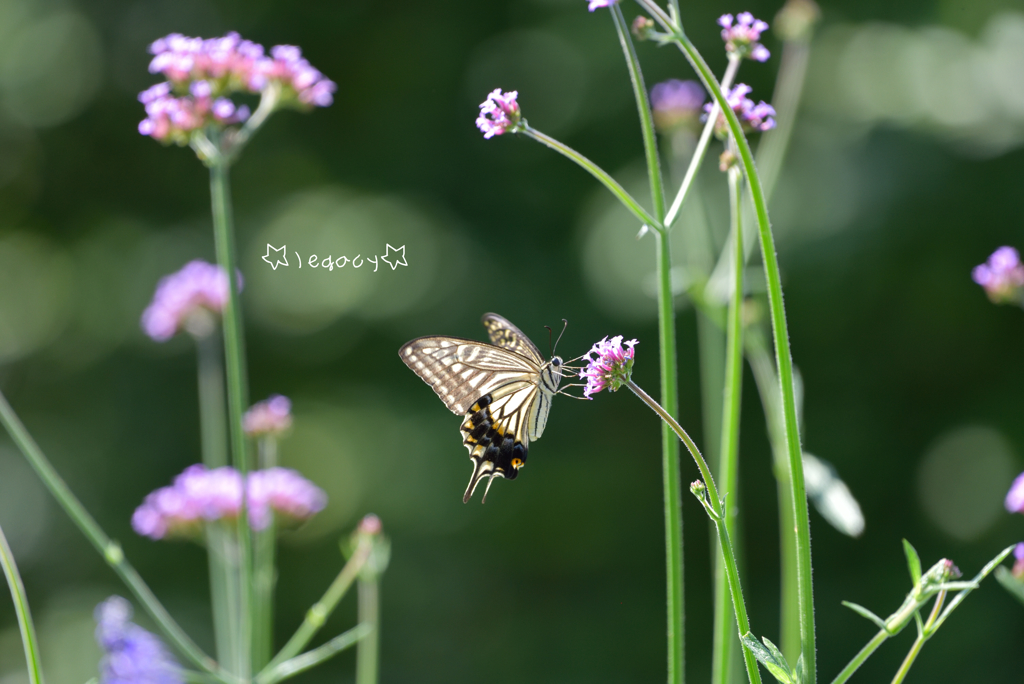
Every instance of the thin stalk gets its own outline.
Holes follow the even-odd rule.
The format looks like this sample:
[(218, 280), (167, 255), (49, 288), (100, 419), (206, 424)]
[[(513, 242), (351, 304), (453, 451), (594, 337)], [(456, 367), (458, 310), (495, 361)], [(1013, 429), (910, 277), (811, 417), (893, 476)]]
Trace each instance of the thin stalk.
[(836, 677), (831, 684), (844, 684), (856, 671), (874, 652), (883, 643), (891, 636), (885, 629), (882, 629), (867, 643), (847, 665)]
[(377, 684), (379, 668), (379, 636), (380, 632), (379, 601), (379, 577), (373, 572), (372, 577), (360, 578), (358, 585), (358, 618), (361, 624), (370, 626), (370, 631), (358, 642), (356, 658), (356, 684)]
[(325, 661), (356, 643), (366, 638), (374, 630), (369, 625), (359, 624), (316, 648), (281, 663), (269, 671), (260, 674), (255, 680), (256, 684), (273, 684), (301, 673)]
[[(660, 416), (686, 446), (697, 465), (706, 488), (708, 500), (716, 522), (723, 557), (725, 561), (727, 577), (731, 592), (735, 617), (740, 635), (750, 631), (749, 623), (742, 592), (737, 564), (726, 526), (718, 522), (724, 520), (723, 508), (716, 485), (706, 462), (696, 445), (674, 417), (630, 379), (625, 385)], [(744, 649), (744, 658), (750, 684), (760, 684), (761, 680), (756, 660), (749, 649)]]
[(932, 629), (939, 615), (947, 594), (944, 590), (937, 594), (933, 608), (925, 625), (922, 627), (918, 616), (918, 634), (911, 648), (893, 679), (891, 684), (901, 684), (922, 649), (925, 642), (930, 638), (933, 633)]
[[(257, 671), (270, 660), (272, 654), (274, 589), (276, 580), (274, 563), (276, 552), (276, 521), (272, 512), (270, 522), (266, 528), (254, 533), (254, 576), (256, 599), (254, 605), (254, 664)], [(277, 437), (267, 435), (260, 438), (257, 443), (257, 467), (262, 470), (277, 466)]]
[(239, 621), (240, 614), (241, 590), (239, 575), (239, 552), (233, 528), (226, 522), (214, 521), (204, 525), (204, 533), (211, 572), (211, 592), (218, 662), (235, 675), (244, 668), (240, 648), (242, 627)]
[[(718, 103), (714, 101), (712, 109), (705, 124), (680, 187), (665, 218), (666, 229), (670, 229), (678, 216), (684, 202), (702, 164), (717, 120), (720, 109)], [(740, 65), (741, 59), (730, 56), (727, 68), (721, 82), (721, 88), (726, 89), (730, 88)]]
[(616, 181), (606, 172), (590, 160), (578, 152), (557, 140), (531, 127), (526, 122), (521, 122), (518, 131), (538, 142), (562, 154), (579, 165), (593, 176), (615, 195), (625, 207), (631, 211), (640, 221), (659, 232), (664, 230), (661, 221), (657, 220), (648, 212)]
[[(222, 354), (216, 334), (196, 336), (201, 446), (203, 463), (210, 469), (228, 465), (228, 442), (223, 373)], [(218, 663), (227, 664), (238, 662), (235, 650), (237, 625), (232, 625), (236, 612), (231, 608), (233, 588), (238, 582), (226, 561), (224, 531), (220, 525), (206, 525), (204, 530), (208, 559), (215, 640)]]
[(372, 547), (370, 540), (364, 537), (359, 542), (352, 555), (320, 600), (307, 611), (304, 621), (282, 649), (261, 672), (259, 677), (272, 670), (283, 662), (297, 656), (319, 630), (330, 615), (362, 569), (369, 557)]
[[(228, 409), (233, 463), (245, 483), (249, 468), (246, 439), (242, 428), (242, 415), (248, 403), (248, 390), (244, 370), (246, 365), (242, 319), (238, 295), (237, 264), (229, 186), (228, 163), (221, 161), (210, 166), (211, 178), (210, 182), (214, 233), (218, 264), (228, 276), (229, 297), (223, 311), (223, 323), (228, 394)], [(250, 676), (253, 651), (253, 608), (255, 600), (253, 580), (251, 531), (248, 522), (246, 488), (244, 487), (238, 523), (239, 553), (239, 578), (242, 589), (239, 618), (242, 629), (240, 651), (248, 666), (245, 672), (236, 673), (245, 679)]]
[(51, 465), (11, 407), (4, 395), (0, 391), (0, 420), (14, 441), (50, 492), (80, 530), (132, 592), (169, 639), (183, 655), (203, 670), (227, 681), (215, 662), (200, 649), (174, 620), (124, 556), (121, 546), (110, 539), (77, 499)]
[(780, 649), (790, 662), (795, 662), (800, 652), (800, 626), (795, 537), (790, 533), (794, 527), (793, 508), (778, 379), (766, 341), (758, 327), (751, 327), (745, 337), (747, 355), (764, 410), (773, 457), (773, 466), (776, 482), (779, 513), (781, 586)]
[[(685, 680), (685, 601), (681, 483), (678, 444), (668, 426), (663, 424), (663, 482), (665, 514), (668, 663), (668, 684), (682, 684)], [(665, 215), (665, 195), (652, 113), (642, 72), (628, 26), (619, 6), (614, 3), (610, 9), (630, 75), (640, 121), (654, 214), (660, 223)], [(657, 231), (657, 256), (659, 291), (658, 299), (662, 402), (668, 412), (674, 416), (677, 412), (677, 379), (675, 345), (674, 299), (671, 284), (671, 250), (667, 231)]]
[[(734, 168), (728, 172), (732, 229), (734, 237), (734, 269), (733, 292), (729, 306), (726, 339), (726, 362), (719, 478), (725, 493), (731, 496), (731, 505), (726, 508), (724, 523), (730, 539), (737, 539), (738, 507), (738, 481), (740, 422), (743, 364), (743, 332), (742, 317), (744, 256), (742, 239), (741, 196), (741, 174)], [(715, 582), (714, 629), (712, 664), (712, 683), (728, 684), (732, 649), (736, 644), (733, 629), (733, 619), (728, 608), (729, 592), (723, 553), (717, 555)]]
[(0, 560), (12, 597), (23, 645), (30, 684), (42, 684), (43, 678), (37, 637), (29, 606), (27, 595), (12, 552), (1, 528), (0, 530)]
[[(769, 308), (780, 383), (795, 526), (789, 534), (795, 535), (800, 622), (801, 650), (807, 675), (806, 684), (816, 683), (816, 660), (809, 518), (797, 417), (792, 360), (778, 261), (764, 193), (749, 144), (744, 135), (741, 125), (709, 67), (679, 26), (662, 24), (675, 35), (675, 41), (722, 109), (737, 147), (755, 210), (768, 291)], [(640, 4), (651, 11), (660, 22), (665, 13), (650, 0), (639, 0)]]

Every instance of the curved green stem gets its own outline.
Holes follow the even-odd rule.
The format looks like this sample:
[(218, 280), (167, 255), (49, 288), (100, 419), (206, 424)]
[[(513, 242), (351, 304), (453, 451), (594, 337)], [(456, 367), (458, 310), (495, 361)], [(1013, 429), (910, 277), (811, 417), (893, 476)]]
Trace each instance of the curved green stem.
[[(665, 513), (667, 626), (668, 648), (668, 683), (681, 684), (685, 681), (685, 602), (681, 484), (678, 443), (667, 425), (663, 425), (663, 490)], [(641, 127), (654, 213), (660, 223), (665, 215), (664, 186), (658, 154), (656, 133), (645, 83), (627, 23), (617, 3), (610, 8), (632, 83)], [(674, 416), (677, 412), (677, 378), (675, 345), (674, 298), (671, 281), (671, 249), (667, 231), (657, 230), (657, 250), (659, 339), (662, 399), (665, 409)]]
[(531, 127), (526, 122), (521, 122), (518, 131), (529, 137), (562, 154), (582, 167), (609, 189), (640, 221), (657, 231), (664, 231), (662, 223), (645, 210), (626, 190), (606, 172), (590, 160), (575, 150), (555, 139)]
[(109, 538), (77, 499), (54, 469), (0, 391), (0, 421), (50, 492), (75, 524), (132, 592), (165, 634), (181, 653), (201, 669), (225, 681), (231, 681), (218, 668), (217, 664), (199, 648), (174, 620), (124, 556), (120, 546)]
[[(706, 487), (708, 499), (719, 536), (719, 540), (726, 569), (726, 575), (730, 588), (739, 634), (745, 634), (750, 630), (748, 618), (743, 597), (738, 568), (727, 528), (723, 522), (726, 516), (715, 483), (707, 464), (697, 446), (674, 417), (630, 379), (626, 384), (630, 390), (659, 415), (685, 445), (696, 463)], [(756, 660), (749, 649), (744, 649), (744, 658), (750, 684), (760, 684), (761, 680)]]
[[(245, 482), (249, 468), (246, 438), (243, 431), (242, 416), (248, 404), (248, 391), (245, 372), (245, 354), (243, 328), (239, 297), (238, 274), (229, 185), (229, 165), (225, 160), (210, 166), (210, 181), (214, 234), (218, 264), (228, 276), (229, 297), (222, 313), (228, 395), (229, 430), (233, 463)], [(238, 520), (239, 554), (239, 580), (242, 588), (239, 621), (241, 626), (240, 661), (244, 670), (234, 673), (247, 679), (252, 673), (254, 594), (251, 533), (247, 512), (248, 504), (243, 486), (242, 504)]]
[(836, 677), (831, 684), (842, 684), (848, 680), (855, 672), (874, 652), (883, 643), (891, 636), (885, 629), (882, 629), (867, 643), (847, 665)]
[[(720, 110), (719, 105), (715, 102), (703, 129), (682, 182), (664, 221), (666, 229), (670, 229), (676, 220), (696, 176), (702, 165)], [(720, 84), (723, 89), (730, 88), (742, 60), (738, 58), (730, 57), (726, 71)]]
[(3, 531), (0, 528), (0, 561), (11, 592), (23, 645), (30, 684), (42, 684), (43, 677), (36, 633), (30, 610), (27, 596), (15, 560)]
[(752, 152), (736, 114), (728, 104), (726, 97), (707, 64), (677, 23), (673, 22), (652, 0), (638, 0), (673, 36), (676, 43), (722, 109), (737, 147), (755, 209), (768, 290), (768, 297), (782, 398), (785, 433), (794, 513), (800, 620), (801, 649), (807, 676), (807, 684), (816, 682), (816, 662), (809, 518), (797, 417), (791, 352), (783, 300), (780, 273), (763, 188), (755, 166)]
[[(743, 333), (742, 318), (744, 255), (742, 237), (741, 200), (741, 175), (736, 168), (729, 170), (730, 209), (734, 239), (734, 269), (733, 292), (729, 306), (726, 345), (726, 366), (719, 476), (724, 492), (732, 497), (724, 519), (724, 524), (731, 539), (737, 539), (738, 503), (738, 454), (740, 431), (740, 402), (742, 390), (743, 356)], [(716, 564), (715, 583), (714, 634), (712, 664), (712, 683), (725, 684), (729, 681), (729, 666), (733, 644), (732, 619), (728, 609), (729, 593), (723, 552)]]
[(256, 684), (272, 684), (287, 679), (307, 670), (323, 662), (365, 638), (374, 629), (368, 624), (359, 624), (316, 648), (276, 665), (273, 669), (262, 673), (255, 679)]

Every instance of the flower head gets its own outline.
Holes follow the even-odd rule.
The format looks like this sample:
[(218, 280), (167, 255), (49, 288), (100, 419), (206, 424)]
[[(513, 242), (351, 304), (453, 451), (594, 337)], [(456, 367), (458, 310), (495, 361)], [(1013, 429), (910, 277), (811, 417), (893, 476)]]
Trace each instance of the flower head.
[(1024, 579), (1024, 543), (1018, 543), (1015, 547), (1013, 552), (1015, 560), (1015, 563), (1012, 571), (1014, 576), (1020, 579)]
[(618, 0), (588, 0), (588, 11), (592, 12), (596, 9), (610, 7), (618, 2)]
[(725, 42), (727, 54), (745, 57), (764, 63), (770, 56), (769, 52), (759, 41), (762, 33), (768, 29), (768, 24), (761, 20), (755, 19), (750, 12), (742, 12), (736, 18), (735, 25), (733, 15), (725, 14), (719, 18), (717, 23), (724, 28), (720, 34)]
[(1008, 246), (1003, 246), (996, 250), (989, 258), (986, 263), (976, 266), (972, 272), (972, 279), (984, 288), (991, 301), (995, 303), (1021, 303), (1024, 296), (1024, 266), (1021, 262), (1019, 253), (1016, 249)]
[(655, 124), (660, 131), (670, 131), (697, 122), (705, 99), (705, 90), (697, 81), (671, 79), (657, 84), (651, 89), (651, 104)]
[(503, 92), (498, 88), (489, 94), (486, 100), (479, 105), (480, 113), (476, 121), (476, 125), (484, 134), (485, 139), (508, 132), (516, 133), (522, 120), (521, 113), (517, 100), (518, 91)]
[(280, 434), (290, 428), (292, 423), (291, 411), (291, 402), (286, 396), (275, 394), (263, 401), (255, 404), (243, 416), (243, 426), (245, 433), (251, 436), (274, 435)]
[(1015, 513), (1024, 513), (1024, 473), (1021, 473), (1013, 482), (1006, 496), (1004, 504), (1008, 512)]
[[(144, 331), (153, 339), (160, 342), (168, 340), (183, 328), (196, 336), (202, 336), (213, 331), (209, 313), (222, 313), (229, 296), (228, 278), (219, 266), (199, 260), (194, 260), (185, 265), (182, 269), (161, 279), (151, 302), (142, 315), (141, 324)], [(239, 274), (238, 285), (240, 290), (242, 282)]]
[(630, 379), (634, 358), (634, 347), (639, 341), (634, 339), (625, 342), (626, 348), (623, 347), (623, 336), (619, 335), (610, 339), (606, 337), (596, 343), (585, 356), (588, 362), (587, 367), (580, 372), (580, 376), (588, 381), (583, 395), (588, 398), (605, 389), (616, 391)]
[(238, 106), (228, 98), (237, 93), (266, 95), (273, 88), (274, 107), (291, 107), (303, 109), (331, 105), (336, 85), (308, 63), (297, 46), (276, 45), (267, 56), (261, 45), (242, 39), (238, 33), (232, 32), (220, 38), (204, 39), (172, 34), (151, 43), (149, 50), (154, 55), (148, 70), (167, 79), (140, 94), (139, 99), (146, 107), (147, 118), (139, 124), (139, 132), (165, 143), (188, 144), (192, 132), (210, 126), (222, 127), (247, 121), (249, 114), (248, 106)]
[(94, 614), (97, 624), (95, 637), (105, 653), (100, 663), (100, 684), (179, 684), (183, 681), (182, 672), (160, 640), (153, 634), (131, 622), (132, 608), (129, 602), (120, 596), (113, 596), (97, 606)]
[[(156, 539), (168, 537), (193, 537), (198, 535), (204, 522), (238, 518), (242, 503), (242, 479), (238, 471), (228, 466), (212, 469), (200, 464), (189, 466), (172, 484), (150, 493), (133, 514), (132, 525), (138, 534)], [(306, 520), (326, 506), (326, 494), (294, 470), (277, 467), (250, 472), (247, 479), (246, 492), (250, 526), (255, 529), (265, 529), (270, 522), (272, 512), (276, 512), (293, 521)]]
[[(766, 131), (775, 127), (776, 123), (774, 117), (776, 113), (772, 106), (762, 101), (756, 104), (746, 96), (753, 90), (750, 86), (740, 83), (726, 93), (726, 98), (731, 108), (736, 114), (745, 131)], [(723, 138), (727, 135), (729, 129), (724, 115), (719, 111), (715, 126), (715, 132), (718, 137)], [(712, 102), (704, 105), (705, 114), (701, 119), (705, 121), (712, 111), (716, 103)]]

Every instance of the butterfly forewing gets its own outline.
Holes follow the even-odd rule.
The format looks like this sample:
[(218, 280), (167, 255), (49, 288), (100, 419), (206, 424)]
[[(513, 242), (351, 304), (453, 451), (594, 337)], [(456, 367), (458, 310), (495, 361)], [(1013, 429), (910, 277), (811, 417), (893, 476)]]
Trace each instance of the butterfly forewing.
[(483, 319), (493, 345), (446, 336), (421, 337), (408, 343), (399, 350), (400, 357), (411, 369), (433, 388), (449, 409), (465, 416), (459, 429), (475, 467), (463, 499), (467, 502), (481, 481), (489, 477), (488, 488), (494, 477), (515, 478), (527, 457), (529, 442), (540, 437), (545, 425), (550, 407), (550, 400), (557, 388), (561, 375), (560, 367), (545, 362), (536, 347), (518, 328), (497, 314), (486, 314)]

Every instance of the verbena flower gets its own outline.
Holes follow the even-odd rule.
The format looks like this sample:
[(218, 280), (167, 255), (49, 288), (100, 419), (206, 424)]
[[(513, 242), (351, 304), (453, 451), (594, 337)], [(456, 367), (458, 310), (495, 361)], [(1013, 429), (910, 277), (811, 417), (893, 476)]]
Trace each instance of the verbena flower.
[[(772, 106), (762, 101), (756, 104), (746, 96), (753, 90), (750, 86), (740, 83), (726, 93), (726, 98), (730, 106), (736, 114), (742, 126), (745, 131), (766, 131), (775, 127), (776, 123), (774, 118), (776, 113)], [(729, 130), (727, 122), (723, 113), (719, 111), (715, 126), (715, 134), (720, 138), (725, 138)], [(710, 102), (704, 106), (705, 113), (701, 120), (706, 120), (713, 108), (715, 102)]]
[(100, 663), (100, 684), (181, 684), (183, 677), (180, 669), (160, 640), (153, 634), (131, 622), (132, 606), (127, 600), (119, 596), (113, 596), (97, 606), (94, 614), (97, 624), (95, 635), (98, 643), (105, 653)]
[(605, 389), (616, 391), (630, 379), (634, 358), (634, 347), (639, 340), (630, 340), (625, 342), (626, 348), (623, 347), (623, 336), (619, 335), (611, 338), (606, 337), (594, 344), (590, 351), (584, 357), (588, 362), (586, 368), (580, 372), (580, 376), (588, 381), (583, 395), (588, 398)]
[(1024, 543), (1018, 543), (1014, 549), (1015, 562), (1012, 571), (1014, 576), (1020, 579), (1024, 579)]
[(148, 89), (139, 95), (139, 99), (146, 107), (147, 118), (139, 124), (139, 132), (166, 143), (188, 144), (191, 132), (211, 125), (221, 127), (246, 121), (250, 115), (247, 105), (237, 106), (229, 97), (237, 93), (262, 94), (269, 88), (275, 87), (278, 96), (274, 107), (292, 107), (302, 109), (332, 104), (336, 85), (304, 59), (298, 46), (277, 45), (266, 55), (263, 46), (241, 38), (238, 33), (232, 32), (220, 38), (204, 39), (171, 34), (152, 43), (149, 49), (154, 56), (149, 66), (149, 72), (162, 74), (167, 80)]
[(694, 80), (685, 80), (672, 79), (656, 84), (651, 91), (651, 103), (654, 122), (659, 131), (666, 132), (696, 123), (700, 116), (701, 109), (706, 97), (704, 87)]
[(976, 266), (972, 272), (972, 279), (984, 288), (991, 301), (995, 303), (1020, 303), (1024, 294), (1024, 266), (1021, 262), (1019, 253), (1014, 247), (1004, 246), (996, 250), (989, 258), (986, 263)]
[(476, 125), (484, 134), (485, 140), (509, 132), (516, 132), (522, 120), (521, 113), (517, 100), (518, 91), (503, 92), (499, 87), (487, 96), (486, 100), (479, 105), (480, 113), (476, 121)]
[(246, 412), (243, 418), (243, 426), (245, 433), (251, 436), (274, 435), (284, 432), (292, 426), (292, 418), (290, 413), (291, 403), (289, 399), (282, 395), (276, 394), (263, 401), (255, 404)]
[(591, 13), (596, 9), (610, 7), (618, 2), (618, 0), (588, 0), (589, 4), (588, 9)]
[[(185, 265), (182, 269), (161, 279), (151, 302), (142, 314), (141, 323), (143, 330), (153, 339), (160, 342), (170, 339), (182, 328), (197, 336), (212, 333), (212, 323), (209, 313), (220, 314), (227, 303), (229, 295), (228, 281), (224, 272), (219, 266), (199, 260), (194, 260)], [(238, 288), (242, 286), (242, 276), (238, 273)]]
[(1024, 473), (1021, 473), (1013, 482), (1009, 491), (1006, 496), (1004, 504), (1008, 512), (1015, 513), (1024, 513)]
[[(148, 495), (132, 516), (132, 527), (138, 534), (156, 539), (199, 536), (204, 522), (238, 518), (242, 502), (242, 479), (237, 470), (228, 466), (210, 469), (199, 463), (189, 467), (176, 477), (172, 485), (158, 489)], [(291, 521), (305, 520), (324, 508), (327, 494), (293, 470), (282, 468), (271, 468), (263, 471), (253, 471), (248, 474), (246, 494), (250, 525), (255, 529), (264, 529), (269, 524), (272, 511), (282, 514)]]
[(768, 29), (767, 23), (754, 17), (750, 12), (743, 12), (736, 16), (736, 24), (732, 14), (724, 14), (719, 18), (717, 23), (723, 27), (721, 35), (725, 43), (727, 53), (741, 57), (746, 57), (763, 63), (770, 57), (770, 53), (759, 41), (762, 33)]

